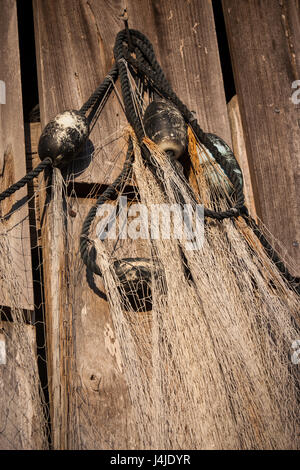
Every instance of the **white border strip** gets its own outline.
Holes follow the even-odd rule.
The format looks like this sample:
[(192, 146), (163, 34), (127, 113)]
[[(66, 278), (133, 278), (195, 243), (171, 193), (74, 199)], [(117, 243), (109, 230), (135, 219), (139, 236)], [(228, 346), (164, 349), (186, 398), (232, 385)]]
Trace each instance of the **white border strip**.
[(0, 104), (6, 104), (6, 85), (4, 81), (0, 80)]
[(0, 335), (0, 365), (5, 365), (6, 363), (6, 344), (5, 339), (3, 335)]

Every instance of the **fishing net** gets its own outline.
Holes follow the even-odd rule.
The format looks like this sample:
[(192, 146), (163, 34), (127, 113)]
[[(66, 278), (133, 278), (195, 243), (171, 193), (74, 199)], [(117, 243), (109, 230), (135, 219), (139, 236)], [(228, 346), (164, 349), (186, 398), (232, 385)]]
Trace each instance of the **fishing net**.
[[(147, 260), (141, 259), (139, 263), (151, 272), (151, 278), (146, 282), (141, 269), (139, 282), (132, 282), (129, 274), (125, 278), (120, 277), (115, 261), (122, 254), (130, 253), (130, 242), (119, 244), (119, 249), (96, 239), (97, 259), (101, 269), (122, 359), (122, 366), (127, 381), (135, 422), (138, 448), (186, 449), (213, 448), (219, 449), (288, 448), (297, 447), (297, 380), (291, 366), (289, 351), (293, 340), (299, 334), (295, 322), (297, 316), (298, 300), (294, 292), (288, 289), (273, 264), (264, 253), (256, 238), (243, 221), (226, 220), (222, 224), (214, 221), (205, 224), (205, 240), (201, 249), (189, 249), (186, 239), (148, 239), (140, 249)], [(159, 184), (142, 160), (138, 145), (135, 141), (134, 181), (141, 203), (150, 210), (156, 204), (193, 204), (185, 183), (177, 168), (152, 143), (147, 141), (153, 159), (164, 175)], [(209, 201), (210, 196), (222, 191), (222, 186), (205, 184), (204, 164), (201, 185), (203, 196), (199, 193), (199, 199)], [(128, 272), (136, 268), (135, 260), (125, 261)], [(150, 304), (152, 309), (145, 312), (145, 305)], [(222, 196), (217, 201), (222, 209)], [(205, 183), (213, 181), (210, 176)]]
[[(87, 270), (80, 257), (79, 238), (82, 224), (98, 193), (100, 185), (94, 185), (85, 198), (78, 196), (74, 182), (75, 172), (53, 169), (52, 176), (40, 177), (33, 190), (30, 205), (35, 215), (35, 223), (28, 219), (35, 248), (43, 245), (43, 257), (37, 257), (36, 266), (45, 297), (33, 306), (40, 315), (29, 322), (21, 306), (20, 294), (24, 291), (11, 260), (11, 239), (4, 218), (0, 221), (1, 245), (0, 277), (8, 308), (1, 309), (2, 315), (13, 317), (13, 334), (5, 333), (10, 342), (6, 352), (6, 368), (14, 379), (9, 383), (0, 364), (1, 389), (0, 442), (2, 448), (47, 448), (49, 438), (54, 448), (85, 449), (299, 449), (299, 368), (291, 361), (292, 345), (299, 336), (299, 297), (287, 284), (243, 217), (219, 221), (203, 217), (202, 205), (223, 211), (232, 205), (232, 183), (188, 127), (188, 151), (182, 161), (173, 161), (145, 136), (143, 142), (149, 152), (151, 165), (146, 163), (133, 130), (128, 127), (109, 136), (108, 140), (118, 140), (123, 151), (116, 153), (110, 172), (121, 157), (125, 158), (127, 144), (132, 143), (134, 156), (132, 175), (125, 180), (116, 197), (98, 210), (89, 234), (90, 252), (101, 271), (100, 277)], [(34, 334), (28, 335), (27, 328), (42, 327), (47, 345), (48, 385), (50, 396), (50, 408), (39, 380)], [(154, 97), (137, 86), (128, 69), (132, 97), (141, 121), (146, 107)], [(103, 146), (94, 144), (91, 164), (98, 165)], [(260, 229), (274, 245), (274, 240), (260, 222)], [(106, 184), (111, 176), (108, 171), (100, 183)], [(25, 235), (18, 231), (16, 236), (21, 245)], [(48, 427), (49, 416), (52, 427), (51, 438)], [(14, 434), (8, 423), (17, 428)], [(33, 281), (27, 276), (28, 287)], [(21, 247), (20, 260), (25, 253)]]
[[(244, 218), (217, 220), (207, 219), (200, 229), (200, 239), (191, 240), (189, 230), (184, 235), (178, 227), (182, 221), (176, 212), (171, 222), (167, 220), (169, 207), (188, 207), (196, 210), (196, 202), (220, 211), (232, 206), (230, 181), (189, 127), (188, 169), (171, 159), (146, 137), (143, 141), (150, 153), (151, 165), (147, 165), (141, 154), (141, 148), (132, 131), (128, 130), (134, 149), (133, 174), (131, 180), (131, 198), (128, 204), (128, 232), (131, 218), (140, 211), (138, 235), (133, 231), (124, 235), (124, 204), (122, 199), (126, 193), (125, 183), (116, 200), (109, 202), (117, 208), (115, 212), (107, 210), (110, 215), (103, 223), (103, 212), (99, 210), (90, 234), (92, 249), (100, 270), (109, 305), (123, 370), (127, 385), (134, 427), (131, 431), (132, 445), (138, 448), (186, 449), (214, 448), (219, 449), (298, 448), (298, 437), (298, 370), (291, 361), (291, 344), (299, 334), (298, 297), (287, 285)], [(127, 70), (137, 114), (142, 117), (149, 100), (138, 88)], [(153, 225), (151, 210), (163, 208), (161, 224)], [(260, 223), (260, 229), (275, 246), (275, 241)], [(134, 201), (142, 205), (138, 209), (133, 206)], [(192, 224), (191, 218), (187, 217), (187, 224)], [(116, 237), (116, 226), (121, 227)]]
[[(13, 204), (8, 210), (7, 204), (0, 203), (1, 218), (0, 223), (0, 322), (0, 449), (21, 450), (48, 449), (48, 410), (46, 405), (44, 392), (40, 380), (38, 368), (38, 360), (44, 360), (40, 354), (41, 349), (37, 349), (36, 326), (40, 320), (39, 316), (35, 316), (34, 300), (32, 295), (33, 283), (30, 259), (29, 243), (29, 213), (22, 210), (19, 204), (19, 209), (15, 209)], [(40, 306), (36, 305), (36, 313)]]

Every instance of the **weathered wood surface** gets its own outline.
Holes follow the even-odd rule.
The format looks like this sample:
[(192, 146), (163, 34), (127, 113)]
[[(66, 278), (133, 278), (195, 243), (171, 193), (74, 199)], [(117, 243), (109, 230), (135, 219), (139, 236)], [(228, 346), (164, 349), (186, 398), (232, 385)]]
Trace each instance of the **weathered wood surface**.
[(62, 178), (59, 170), (54, 167), (52, 175), (52, 184), (51, 191), (47, 190), (47, 195), (51, 196), (51, 201), (47, 202), (47, 209), (45, 213), (43, 205), (47, 199), (46, 192), (41, 198), (41, 211), (44, 215), (41, 230), (41, 240), (43, 252), (43, 266), (45, 301), (45, 315), (47, 339), (47, 353), (48, 383), (50, 399), (50, 407), (53, 436), (53, 444), (56, 449), (66, 449), (67, 431), (66, 423), (67, 413), (65, 378), (63, 371), (66, 352), (65, 346), (65, 331), (68, 320), (68, 309), (66, 301), (68, 295), (66, 280), (67, 273), (65, 259), (66, 252), (65, 219), (62, 195)]
[(71, 287), (68, 292), (69, 318), (73, 320), (69, 324), (68, 335), (69, 358), (66, 368), (70, 405), (69, 428), (70, 436), (68, 444), (70, 448), (109, 449), (132, 448), (137, 441), (136, 430), (131, 414), (131, 406), (124, 374), (120, 350), (115, 334), (111, 316), (109, 310), (104, 287), (99, 276), (92, 276), (82, 264), (78, 256), (79, 248), (79, 239), (78, 235), (84, 218), (95, 200), (89, 199), (69, 199), (69, 213), (73, 215), (68, 217), (68, 255), (66, 261), (68, 271), (70, 275), (69, 282)]
[[(213, 132), (220, 136), (230, 145), (231, 141), (221, 69), (211, 1), (207, 0), (189, 0), (184, 2), (180, 0), (170, 1), (161, 1), (155, 0), (150, 2), (152, 14), (149, 33), (138, 15), (134, 13), (136, 2), (129, 2), (128, 10), (133, 28), (142, 30), (153, 41), (154, 31), (158, 42), (154, 42), (155, 51), (159, 51), (158, 55), (163, 69), (174, 90), (191, 111), (194, 111), (200, 125), (206, 132)], [(143, 14), (142, 19), (147, 15)]]
[[(22, 177), (26, 172), (21, 84), (17, 21), (16, 0), (0, 0), (0, 79), (6, 84), (6, 104), (0, 104), (0, 192)], [(4, 280), (0, 280), (0, 305), (13, 306), (16, 301), (18, 306), (27, 309), (33, 309), (33, 297), (28, 214), (26, 199), (26, 187), (0, 203), (0, 226), (1, 239), (0, 244), (2, 253), (0, 268), (4, 273)], [(13, 299), (11, 290), (7, 284), (13, 281), (19, 293), (17, 299)], [(3, 233), (8, 233), (8, 239), (4, 242)]]
[[(41, 198), (43, 175), (34, 179), (28, 186), (28, 190), (29, 198), (33, 200), (29, 203), (30, 225), (31, 242), (34, 247), (37, 245), (41, 246), (39, 241), (41, 224), (41, 210), (40, 198)], [(37, 166), (40, 162), (37, 150), (38, 150), (38, 144), (41, 133), (41, 126), (40, 122), (24, 123), (25, 133), (25, 144), (26, 150), (27, 170), (29, 171)]]
[(292, 83), (299, 78), (300, 3), (296, 0), (271, 1), (247, 0), (242, 1), (232, 0), (223, 0), (223, 5), (237, 91), (245, 135), (246, 146), (253, 183), (257, 212), (267, 227), (283, 246), (282, 253), (286, 251), (295, 264), (294, 274), (300, 274), (300, 243), (299, 178), (300, 150), (299, 130), (300, 116), (300, 106), (292, 102), (291, 97), (293, 92)]
[[(81, 0), (46, 0), (34, 2), (36, 40), (38, 63), (41, 115), (43, 125), (58, 112), (68, 108), (79, 108), (101, 82), (110, 69), (114, 60), (113, 55), (113, 46), (117, 32), (125, 27), (118, 16), (124, 8), (124, 2), (116, 0), (107, 2), (91, 0), (86, 2)], [(163, 2), (146, 0), (137, 2), (132, 0), (127, 3), (130, 27), (141, 30), (152, 42), (158, 57), (172, 85), (183, 101), (196, 113), (203, 128), (215, 132), (227, 141), (231, 142), (215, 32), (211, 5), (210, 1), (194, 0), (184, 3), (180, 0)], [(115, 161), (119, 149), (124, 147), (124, 141), (107, 144), (108, 140), (112, 140), (126, 121), (117, 99), (114, 95), (108, 103), (91, 135), (91, 139), (95, 148), (104, 145), (100, 152), (99, 150), (90, 164), (88, 157), (81, 167), (89, 164), (88, 168), (76, 176), (77, 181), (104, 183), (113, 179), (120, 170), (122, 158)]]
[[(43, 250), (50, 372), (50, 386), (55, 448), (132, 448), (134, 440), (134, 424), (131, 419), (126, 387), (121, 369), (107, 302), (101, 297), (99, 284), (94, 290), (88, 287), (84, 269), (80, 260), (77, 246), (81, 224), (91, 202), (79, 199), (71, 212), (75, 212), (74, 225), (70, 221), (69, 209), (63, 205), (58, 190), (54, 188), (53, 199), (48, 209), (43, 228)], [(78, 108), (101, 81), (112, 65), (115, 35), (124, 26), (118, 15), (123, 12), (124, 2), (119, 1), (47, 0), (41, 1), (33, 0), (34, 9), (41, 116), (43, 125), (58, 112), (66, 108)], [(127, 3), (130, 27), (143, 31), (153, 43), (158, 57), (175, 90), (186, 104), (194, 110), (204, 130), (214, 131), (230, 143), (231, 139), (211, 5), (210, 1), (192, 0), (183, 4), (180, 0), (163, 2), (144, 0), (137, 2), (132, 0)], [(76, 178), (77, 182), (107, 183), (118, 173), (120, 166), (115, 165), (116, 147), (107, 146), (97, 153), (97, 157), (81, 175)], [(112, 99), (90, 137), (94, 145), (98, 146), (125, 122), (116, 98)]]
[(40, 397), (37, 385), (38, 375), (36, 359), (36, 349), (35, 330), (33, 326), (22, 324), (15, 324), (7, 322), (0, 322), (0, 398), (0, 450), (35, 450), (44, 448), (47, 445), (44, 430), (42, 426), (43, 419), (43, 415), (40, 403)]
[(244, 181), (244, 187), (245, 201), (250, 214), (257, 221), (256, 209), (251, 179), (251, 177), (246, 149), (244, 134), (241, 118), (238, 100), (236, 94), (230, 101), (227, 105), (232, 137), (232, 148), (242, 170)]

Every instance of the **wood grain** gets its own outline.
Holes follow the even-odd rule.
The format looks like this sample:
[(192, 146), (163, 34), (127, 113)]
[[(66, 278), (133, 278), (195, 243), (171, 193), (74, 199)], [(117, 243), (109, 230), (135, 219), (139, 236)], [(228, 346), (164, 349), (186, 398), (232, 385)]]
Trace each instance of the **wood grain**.
[(247, 152), (252, 176), (257, 212), (267, 227), (283, 246), (280, 251), (284, 256), (286, 251), (294, 265), (293, 273), (300, 275), (300, 255), (299, 180), (300, 148), (299, 138), (300, 106), (291, 101), (293, 81), (299, 78), (300, 3), (296, 0), (269, 1), (246, 0), (242, 2), (234, 0), (223, 0), (223, 5), (238, 97), (245, 136)]
[(69, 356), (67, 367), (68, 387), (70, 400), (69, 407), (70, 438), (68, 444), (68, 448), (95, 449), (121, 449), (133, 448), (138, 440), (134, 422), (131, 416), (131, 406), (119, 346), (115, 336), (114, 328), (106, 299), (104, 287), (99, 276), (91, 276), (78, 258), (79, 246), (78, 234), (84, 217), (95, 201), (91, 199), (70, 199), (69, 204), (73, 216), (68, 218), (68, 255), (66, 259), (66, 266), (70, 276), (69, 281), (71, 287), (68, 292), (70, 320), (68, 324), (69, 330), (68, 338)]
[[(22, 101), (19, 52), (16, 4), (15, 0), (0, 0), (0, 79), (6, 83), (6, 104), (0, 104), (0, 192), (25, 175), (26, 171)], [(28, 210), (26, 202), (26, 187), (0, 203), (0, 218), (3, 217), (0, 230), (9, 233), (8, 242), (9, 260), (3, 256), (1, 266), (7, 274), (7, 278), (0, 282), (0, 305), (12, 306), (14, 301), (11, 297), (7, 283), (7, 279), (11, 275), (20, 292), (17, 306), (26, 309), (33, 309), (33, 300), (31, 262), (28, 215)], [(8, 273), (7, 266), (8, 261), (11, 267)]]
[[(45, 0), (34, 2), (35, 25), (38, 65), (41, 118), (43, 125), (59, 112), (68, 108), (79, 108), (103, 79), (110, 69), (113, 62), (113, 46), (117, 32), (125, 27), (118, 16), (124, 7), (124, 1)], [(196, 114), (202, 127), (219, 135), (231, 144), (230, 134), (211, 4), (209, 0), (171, 1), (162, 2), (147, 0), (136, 1), (132, 0), (127, 2), (130, 27), (138, 29), (148, 36), (154, 46), (157, 55), (173, 87), (181, 98)], [(82, 166), (89, 165), (82, 173), (76, 166), (76, 182), (105, 183), (115, 178), (121, 169), (122, 157), (115, 161), (118, 153), (124, 146), (124, 141), (107, 144), (126, 122), (117, 98), (112, 96), (91, 135), (93, 146), (98, 150), (91, 163), (88, 156)]]
[(232, 148), (238, 162), (242, 170), (243, 175), (244, 185), (245, 201), (250, 214), (253, 218), (257, 221), (256, 209), (255, 204), (252, 185), (246, 148), (243, 128), (241, 118), (240, 110), (237, 96), (235, 95), (228, 104), (228, 114), (230, 123), (232, 138)]
[(46, 192), (51, 195), (51, 199), (47, 204), (46, 213), (43, 206), (46, 199), (46, 193), (40, 198), (41, 210), (44, 214), (41, 230), (41, 240), (43, 252), (43, 266), (45, 301), (45, 316), (47, 340), (47, 354), (48, 384), (50, 400), (50, 408), (52, 427), (52, 441), (55, 449), (66, 449), (67, 433), (67, 415), (66, 378), (63, 372), (66, 352), (64, 339), (66, 322), (68, 320), (66, 272), (65, 266), (66, 242), (66, 236), (64, 228), (65, 218), (62, 196), (62, 178), (59, 169), (53, 168), (51, 189)]
[[(0, 322), (0, 340), (2, 343), (2, 348), (5, 352), (5, 356), (0, 362), (0, 450), (36, 450), (44, 448), (45, 442), (42, 428), (39, 425), (40, 421), (41, 407), (39, 401), (39, 391), (32, 380), (32, 374), (38, 375), (36, 359), (36, 349), (35, 330), (33, 326), (27, 325), (17, 325), (7, 322)], [(25, 365), (30, 366), (30, 370), (26, 370)]]
[[(207, 132), (213, 132), (220, 136), (230, 145), (231, 141), (221, 69), (211, 1), (207, 0), (169, 1), (161, 1), (155, 0), (151, 2), (153, 17), (152, 26), (155, 30), (158, 41), (158, 49), (162, 67), (173, 88), (180, 98), (196, 116), (201, 127)], [(144, 31), (139, 17), (133, 15), (133, 26)], [(148, 37), (152, 40), (152, 34)]]

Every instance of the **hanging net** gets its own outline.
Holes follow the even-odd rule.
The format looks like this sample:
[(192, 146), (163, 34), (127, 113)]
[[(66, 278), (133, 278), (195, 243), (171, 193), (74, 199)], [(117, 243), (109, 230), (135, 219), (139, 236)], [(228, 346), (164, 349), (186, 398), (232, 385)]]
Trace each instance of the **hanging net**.
[[(107, 137), (107, 142), (116, 141), (122, 150), (115, 155), (110, 171), (119, 160), (127, 158), (130, 168), (107, 198), (95, 204), (95, 197), (101, 193), (100, 185), (94, 185), (84, 199), (78, 196), (73, 178), (77, 176), (72, 165), (61, 171), (57, 168), (41, 176), (31, 188), (27, 221), (40, 296), (35, 295), (32, 308), (21, 308), (24, 290), (32, 288), (32, 276), (20, 277), (12, 260), (17, 258), (10, 250), (17, 246), (19, 261), (25, 256), (24, 232), (14, 232), (18, 245), (13, 245), (5, 216), (0, 219), (0, 276), (3, 307), (1, 312), (3, 320), (1, 341), (6, 342), (0, 369), (0, 448), (47, 448), (98, 449), (299, 449), (299, 368), (293, 358), (293, 345), (299, 337), (299, 297), (295, 289), (283, 276), (246, 213), (221, 219), (206, 216), (205, 207), (216, 213), (230, 211), (234, 204), (235, 192), (231, 181), (208, 149), (200, 140), (191, 125), (187, 125), (187, 150), (177, 161), (145, 135), (140, 137), (130, 125)], [(158, 98), (167, 102), (167, 98), (135, 77), (127, 61), (122, 59), (132, 102), (139, 125), (143, 128), (145, 111), (150, 102)], [(85, 239), (90, 263), (83, 262), (80, 252), (83, 236), (81, 231), (92, 206), (94, 210)], [(104, 143), (93, 142), (92, 165), (98, 166)], [(260, 222), (258, 232), (274, 246), (276, 242)], [(46, 343), (35, 344), (34, 326)], [(110, 175), (108, 171), (101, 182), (109, 188)], [(109, 97), (102, 96), (99, 108), (103, 107)], [(37, 312), (28, 322), (28, 311)], [(41, 383), (41, 369), (48, 374)], [(47, 362), (48, 371), (40, 364)]]

